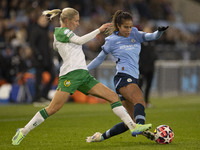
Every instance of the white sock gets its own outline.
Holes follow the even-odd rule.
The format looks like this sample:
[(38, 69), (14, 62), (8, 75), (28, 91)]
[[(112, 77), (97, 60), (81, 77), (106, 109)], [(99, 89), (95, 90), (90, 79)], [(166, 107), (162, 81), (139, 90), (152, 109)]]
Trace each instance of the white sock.
[(33, 129), (39, 125), (45, 120), (42, 115), (41, 115), (39, 111), (35, 114), (35, 115), (28, 123), (22, 130), (22, 132), (25, 136), (26, 135)]
[(136, 124), (132, 119), (128, 113), (127, 113), (126, 109), (122, 106), (119, 106), (115, 107), (112, 109), (115, 114), (127, 125), (130, 130), (133, 130), (135, 128)]

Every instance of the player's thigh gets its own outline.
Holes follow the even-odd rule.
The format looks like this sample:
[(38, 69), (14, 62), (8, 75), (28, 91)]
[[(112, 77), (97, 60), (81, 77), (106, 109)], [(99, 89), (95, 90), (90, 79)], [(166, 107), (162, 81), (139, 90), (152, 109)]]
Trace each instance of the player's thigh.
[(118, 95), (113, 91), (107, 87), (105, 86), (101, 83), (97, 83), (96, 85), (91, 88), (88, 92), (90, 94), (104, 99), (111, 103), (113, 103), (119, 101)]
[(47, 106), (46, 110), (49, 116), (50, 115), (51, 115), (55, 113), (61, 108), (62, 108), (62, 107), (68, 99), (70, 95), (70, 93), (59, 90), (57, 90), (50, 104), (48, 105), (50, 106)]
[(119, 91), (122, 96), (127, 100), (133, 103), (133, 104), (140, 103), (144, 105), (145, 103), (144, 104), (143, 94), (141, 90), (140, 89), (137, 84), (132, 83), (130, 84), (129, 84), (125, 86), (120, 88)]

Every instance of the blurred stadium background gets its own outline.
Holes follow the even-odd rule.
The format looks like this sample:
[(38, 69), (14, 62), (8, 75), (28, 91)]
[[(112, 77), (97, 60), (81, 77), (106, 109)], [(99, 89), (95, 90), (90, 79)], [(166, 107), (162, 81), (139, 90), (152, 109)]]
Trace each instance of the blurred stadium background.
[[(30, 103), (34, 93), (34, 76), (35, 70), (32, 64), (32, 51), (29, 44), (31, 26), (36, 23), (37, 16), (41, 14), (41, 11), (48, 9), (71, 7), (77, 9), (80, 13), (81, 18), (79, 27), (76, 31), (77, 35), (82, 35), (91, 31), (97, 28), (102, 24), (111, 20), (111, 18), (115, 11), (120, 9), (131, 12), (134, 17), (134, 25), (140, 30), (146, 30), (151, 29), (156, 30), (157, 26), (164, 25), (169, 25), (170, 27), (163, 36), (163, 37), (154, 43), (154, 49), (157, 55), (156, 67), (153, 82), (151, 95), (162, 97), (189, 94), (198, 94), (200, 90), (200, 18), (198, 15), (200, 8), (200, 0), (111, 0), (26, 0), (1, 0), (0, 3), (0, 104), (12, 102), (17, 103)], [(101, 82), (113, 89), (113, 76), (115, 72), (115, 63), (110, 55), (100, 68), (90, 72)], [(88, 62), (94, 58), (101, 51), (101, 46), (104, 42), (104, 35), (99, 35), (93, 40), (84, 45), (83, 48)], [(52, 46), (54, 27), (59, 26), (58, 19), (53, 19), (49, 27), (49, 33), (50, 39), (49, 44)], [(54, 62), (58, 71), (61, 64), (62, 63), (57, 53), (54, 53)], [(51, 90), (53, 91), (48, 94), (50, 99), (57, 84), (57, 77)], [(44, 84), (48, 78), (48, 74), (44, 72)], [(102, 102), (100, 99), (96, 102)]]

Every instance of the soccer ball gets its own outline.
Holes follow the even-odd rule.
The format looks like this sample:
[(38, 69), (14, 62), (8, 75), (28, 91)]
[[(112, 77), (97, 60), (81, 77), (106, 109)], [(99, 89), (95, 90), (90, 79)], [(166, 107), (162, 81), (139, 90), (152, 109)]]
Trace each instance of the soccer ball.
[(167, 125), (161, 125), (157, 127), (154, 132), (155, 136), (155, 141), (160, 144), (167, 144), (171, 143), (174, 137), (174, 134), (172, 129)]

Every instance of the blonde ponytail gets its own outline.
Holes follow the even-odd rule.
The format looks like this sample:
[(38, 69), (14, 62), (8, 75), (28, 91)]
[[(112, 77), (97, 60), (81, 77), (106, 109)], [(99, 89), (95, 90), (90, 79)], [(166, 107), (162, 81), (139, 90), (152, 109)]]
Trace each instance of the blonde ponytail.
[(53, 20), (51, 19), (53, 18), (62, 12), (62, 10), (58, 9), (55, 9), (51, 10), (46, 10), (41, 13), (46, 16), (49, 20)]
[(73, 19), (74, 16), (79, 14), (80, 13), (76, 10), (72, 8), (66, 7), (68, 8), (64, 8), (63, 10), (58, 9), (48, 10), (43, 11), (43, 12), (42, 14), (46, 16), (49, 20), (52, 20), (52, 18), (60, 14), (60, 18), (58, 19), (60, 19), (60, 23), (65, 23), (66, 18), (70, 20)]

